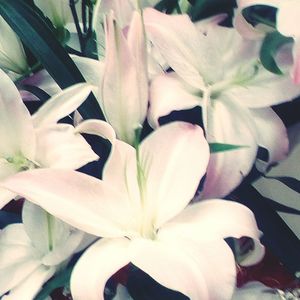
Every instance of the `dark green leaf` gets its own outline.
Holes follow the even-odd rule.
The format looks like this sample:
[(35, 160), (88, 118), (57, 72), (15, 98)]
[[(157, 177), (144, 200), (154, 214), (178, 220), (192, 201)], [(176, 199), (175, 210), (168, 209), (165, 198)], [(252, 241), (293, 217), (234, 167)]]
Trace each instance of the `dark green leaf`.
[(269, 71), (276, 74), (281, 75), (282, 73), (275, 60), (275, 56), (280, 47), (287, 43), (288, 43), (292, 42), (292, 38), (289, 38), (282, 35), (278, 32), (277, 31), (267, 34), (263, 42), (260, 52), (260, 59), (263, 66)]
[[(44, 19), (38, 14), (28, 4), (21, 0), (0, 0), (0, 13), (7, 22), (17, 34), (23, 42), (40, 61), (45, 68), (62, 89), (80, 82), (84, 82), (84, 79), (74, 63), (48, 26)], [(84, 118), (97, 118), (104, 119), (104, 116), (94, 96), (91, 95), (79, 109), (80, 112)]]
[(212, 153), (221, 152), (230, 151), (239, 149), (247, 147), (248, 146), (238, 145), (229, 144), (219, 143), (209, 143), (210, 152)]

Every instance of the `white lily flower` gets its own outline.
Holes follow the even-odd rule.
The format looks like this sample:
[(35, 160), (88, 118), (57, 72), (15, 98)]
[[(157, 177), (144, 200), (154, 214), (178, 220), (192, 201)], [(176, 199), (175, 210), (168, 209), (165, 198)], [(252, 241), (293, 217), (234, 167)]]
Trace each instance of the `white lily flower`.
[(214, 142), (247, 146), (236, 150), (216, 153), (211, 155), (206, 181), (204, 185), (203, 197), (223, 197), (233, 190), (250, 171), (256, 156), (258, 145), (266, 148), (269, 152), (269, 163), (285, 158), (288, 150), (288, 142), (285, 128), (282, 122), (269, 106), (281, 103), (292, 99), (300, 94), (300, 88), (292, 84), (287, 76), (277, 76), (265, 70), (257, 60), (260, 42), (246, 41), (237, 33), (235, 29), (218, 26), (207, 26), (204, 34), (191, 21), (187, 15), (170, 16), (151, 9), (146, 9), (144, 13), (145, 25), (149, 37), (175, 72), (168, 73), (153, 80), (150, 90), (150, 106), (148, 120), (153, 127), (157, 127), (159, 117), (167, 115), (174, 110), (188, 109), (197, 106), (201, 106), (203, 120), (209, 144)]
[(136, 129), (140, 128), (146, 117), (148, 102), (148, 82), (146, 45), (142, 17), (140, 13), (135, 11), (126, 35), (118, 25), (112, 12), (106, 17), (106, 52), (104, 61), (100, 61), (86, 58), (72, 57), (77, 66), (82, 72), (85, 79), (96, 87), (95, 94), (106, 118), (107, 122), (111, 124), (115, 131), (118, 138), (128, 143), (133, 145), (135, 141), (135, 133)]
[(100, 95), (102, 107), (107, 120), (112, 126), (116, 132), (118, 138), (132, 145), (135, 139), (135, 130), (142, 125), (146, 117), (148, 102), (148, 96), (147, 57), (145, 36), (144, 31), (142, 17), (140, 13), (134, 12), (126, 39), (123, 32), (114, 19), (112, 14), (108, 15), (106, 21), (106, 44), (105, 67)]
[(200, 180), (206, 171), (209, 155), (208, 145), (199, 126), (181, 122), (175, 122), (161, 127), (141, 142), (138, 150), (119, 140), (114, 141), (112, 154), (104, 170), (103, 181), (75, 171), (43, 169), (28, 171), (29, 176), (21, 173), (7, 179), (1, 185), (25, 197), (71, 225), (87, 232), (103, 238), (95, 243), (84, 252), (75, 267), (71, 277), (71, 292), (74, 300), (103, 300), (103, 290), (108, 279), (116, 272), (130, 262), (148, 274), (158, 282), (168, 288), (181, 292), (193, 300), (204, 299), (230, 299), (235, 286), (236, 270), (233, 254), (224, 240), (225, 237), (235, 237), (248, 236), (254, 239), (255, 245), (253, 253), (243, 263), (248, 264), (254, 263), (261, 259), (264, 251), (258, 240), (260, 234), (251, 211), (243, 205), (234, 202), (214, 199), (187, 206), (195, 193)]
[(0, 40), (0, 68), (6, 71), (10, 71), (19, 74), (23, 74), (28, 70), (28, 66), (26, 57), (24, 49), (21, 42), (19, 38), (3, 18), (4, 17), (0, 16), (0, 33), (1, 31)]
[[(32, 300), (39, 291), (43, 284), (65, 265), (74, 253), (82, 249), (81, 244), (83, 240), (85, 233), (78, 230), (55, 218), (38, 206), (26, 201), (24, 204), (22, 214), (23, 224), (14, 224), (6, 226), (0, 233), (0, 297), (4, 300)], [(5, 297), (3, 295), (9, 292)]]
[(239, 8), (238, 21), (238, 28), (241, 34), (248, 36), (256, 36), (261, 33), (254, 28), (247, 22), (243, 18), (241, 13), (242, 9), (255, 5), (266, 5), (274, 7), (278, 9), (276, 16), (276, 28), (282, 35), (293, 38), (295, 43), (293, 49), (293, 54), (294, 62), (293, 67), (291, 71), (292, 79), (295, 84), (300, 84), (300, 28), (299, 30), (300, 5), (298, 0), (287, 0), (283, 1), (279, 0), (239, 0), (237, 4)]
[[(0, 71), (0, 137), (1, 141), (0, 148), (0, 180), (17, 173), (29, 169), (50, 167), (76, 169), (94, 160), (99, 158), (92, 150), (90, 146), (80, 134), (76, 134), (73, 126), (66, 124), (57, 124), (58, 121), (72, 112), (86, 99), (91, 90), (91, 86), (87, 84), (79, 84), (69, 88), (54, 96), (45, 103), (32, 117), (23, 102), (19, 93), (14, 84), (5, 73)], [(0, 188), (0, 207), (2, 207), (14, 198), (15, 194)]]

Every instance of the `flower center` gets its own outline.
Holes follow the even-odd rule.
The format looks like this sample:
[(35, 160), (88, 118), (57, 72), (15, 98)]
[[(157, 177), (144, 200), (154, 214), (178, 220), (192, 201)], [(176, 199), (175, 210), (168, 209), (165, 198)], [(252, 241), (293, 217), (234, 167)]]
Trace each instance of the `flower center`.
[(260, 66), (259, 62), (255, 61), (254, 63), (253, 61), (248, 64), (242, 66), (238, 68), (236, 74), (232, 77), (221, 81), (211, 85), (210, 90), (211, 88), (211, 99), (217, 99), (222, 92), (231, 88), (235, 86), (243, 86), (248, 84), (255, 78), (259, 71), (260, 67)]
[(22, 154), (18, 154), (12, 157), (8, 157), (6, 158), (7, 162), (13, 165), (17, 170), (18, 171), (24, 171), (38, 167), (38, 165), (24, 157)]

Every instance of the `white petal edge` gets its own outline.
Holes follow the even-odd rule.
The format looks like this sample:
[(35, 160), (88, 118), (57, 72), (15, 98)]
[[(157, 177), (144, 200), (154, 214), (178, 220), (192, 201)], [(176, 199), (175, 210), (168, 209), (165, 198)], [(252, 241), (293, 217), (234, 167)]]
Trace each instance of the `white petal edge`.
[(92, 85), (85, 83), (79, 83), (77, 84), (65, 89), (59, 93), (50, 98), (36, 113), (32, 116), (35, 127), (41, 127), (47, 125), (56, 123), (61, 119), (76, 110), (86, 99), (92, 90)]
[(106, 282), (111, 276), (125, 266), (130, 262), (128, 253), (128, 249), (130, 242), (127, 238), (120, 238), (118, 239), (102, 239), (96, 242), (85, 251), (75, 266), (72, 273), (70, 285), (72, 296), (74, 300), (104, 300), (104, 295), (103, 295)]

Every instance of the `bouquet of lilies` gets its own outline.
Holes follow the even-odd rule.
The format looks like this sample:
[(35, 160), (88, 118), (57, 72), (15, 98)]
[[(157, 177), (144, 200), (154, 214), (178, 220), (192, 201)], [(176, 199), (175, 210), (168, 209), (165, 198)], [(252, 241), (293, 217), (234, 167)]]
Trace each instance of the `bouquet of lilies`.
[[(167, 300), (187, 299), (198, 300), (299, 299), (300, 255), (300, 198), (300, 126), (300, 26), (300, 0), (0, 0), (0, 300), (17, 300), (71, 299), (78, 300)], [(266, 249), (272, 253), (291, 278), (290, 286), (271, 286), (254, 278), (243, 285), (237, 283), (240, 272), (264, 260)]]

